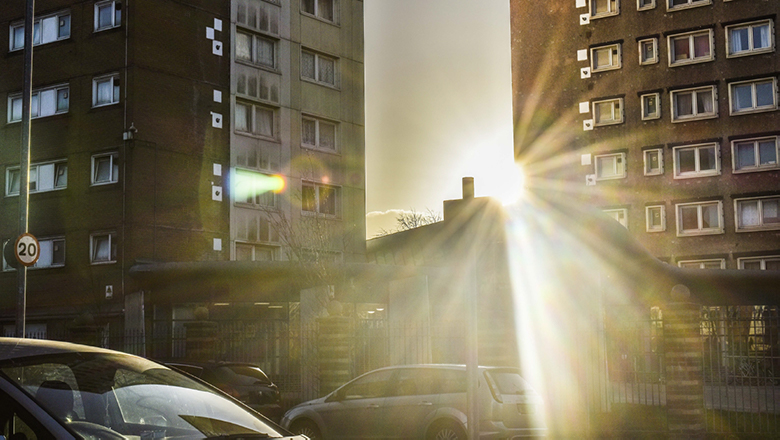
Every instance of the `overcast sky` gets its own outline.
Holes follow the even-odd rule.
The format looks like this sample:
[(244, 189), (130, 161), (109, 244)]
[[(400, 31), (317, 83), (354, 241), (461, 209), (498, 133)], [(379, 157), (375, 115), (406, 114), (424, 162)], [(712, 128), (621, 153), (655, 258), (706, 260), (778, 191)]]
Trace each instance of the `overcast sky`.
[(508, 203), (517, 191), (516, 169), (513, 163), (511, 97), (509, 0), (366, 0), (365, 5), (366, 134), (367, 174), (367, 235), (372, 238), (380, 228), (395, 229), (396, 210), (441, 211), (443, 200), (461, 198), (461, 177), (475, 177), (476, 196), (492, 196)]

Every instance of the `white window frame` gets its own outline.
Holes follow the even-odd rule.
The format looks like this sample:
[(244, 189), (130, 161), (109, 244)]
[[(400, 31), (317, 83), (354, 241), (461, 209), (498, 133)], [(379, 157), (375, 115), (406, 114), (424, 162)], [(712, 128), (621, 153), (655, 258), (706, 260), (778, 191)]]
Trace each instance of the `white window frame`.
[[(594, 100), (592, 103), (592, 110), (594, 126), (603, 126), (621, 124), (624, 122), (624, 116), (623, 111), (624, 107), (623, 98), (609, 98), (611, 99)], [(611, 116), (609, 119), (603, 119), (600, 110), (602, 104), (609, 104)]]
[[(619, 15), (620, 11), (620, 0), (588, 0), (589, 10), (589, 14), (591, 19), (595, 19), (607, 17)], [(598, 12), (595, 7), (594, 2), (606, 2), (607, 10), (606, 12)]]
[[(301, 145), (304, 147), (317, 149), (330, 152), (337, 152), (339, 148), (339, 125), (337, 122), (307, 115), (302, 115), (301, 122)], [(323, 138), (322, 129), (323, 125), (329, 125), (333, 127), (333, 147), (323, 146)], [(305, 125), (308, 123), (314, 123), (314, 134), (313, 142), (308, 142), (307, 136), (305, 134)]]
[(616, 221), (621, 225), (627, 229), (628, 229), (628, 212), (627, 208), (615, 208), (613, 209), (602, 209), (602, 212)]
[[(626, 153), (611, 153), (607, 154), (594, 155), (594, 166), (596, 178), (596, 181), (622, 179), (627, 177), (626, 167)], [(607, 161), (611, 160), (610, 166), (611, 168), (611, 173), (604, 175), (604, 166), (603, 162)]]
[[(653, 93), (644, 94), (640, 96), (641, 114), (641, 120), (653, 120), (661, 118), (661, 106), (660, 93), (657, 92)], [(650, 113), (646, 110), (649, 108), (647, 104), (649, 100), (654, 100), (655, 102), (656, 111), (654, 113)]]
[(275, 208), (277, 204), (276, 190), (268, 188), (267, 182), (272, 178), (267, 174), (252, 170), (236, 169), (236, 170), (236, 175), (234, 191), (235, 201), (236, 205), (241, 205), (266, 208)]
[[(622, 50), (620, 42), (606, 45), (590, 48), (591, 69), (593, 73), (620, 69), (622, 66)], [(597, 54), (602, 51), (609, 51), (608, 58), (609, 56), (609, 64), (600, 67), (595, 63), (598, 57)]]
[(720, 266), (718, 269), (722, 270), (726, 268), (725, 259), (719, 258), (721, 259), (716, 258), (712, 259), (690, 260), (684, 260), (678, 261), (678, 267), (683, 268), (687, 268), (684, 266), (688, 266), (696, 264), (700, 265), (698, 268), (692, 267), (686, 267), (692, 269), (714, 269), (712, 268), (707, 268), (706, 265), (716, 263)]
[[(33, 90), (31, 94), (31, 119), (35, 119), (39, 118), (68, 113), (69, 109), (69, 84), (59, 84), (59, 85)], [(23, 98), (21, 93), (15, 93), (8, 96), (8, 123), (20, 122), (22, 119), (22, 100)], [(65, 100), (64, 107), (59, 104), (62, 97)], [(45, 103), (51, 103), (52, 105), (45, 105)], [(18, 117), (14, 116), (18, 113)]]
[[(99, 1), (94, 4), (94, 31), (97, 32), (115, 28), (121, 26), (122, 17), (122, 8), (121, 1), (115, 0), (109, 0), (105, 1)], [(110, 8), (112, 12), (110, 22), (101, 26), (100, 19), (100, 10), (105, 7)]]
[[(659, 55), (658, 46), (658, 38), (652, 37), (654, 38), (648, 38), (642, 39), (637, 42), (638, 47), (639, 63), (641, 65), (650, 65), (658, 63), (660, 59)], [(643, 48), (643, 44), (648, 43), (652, 44), (653, 56), (650, 58), (645, 58)]]
[[(677, 66), (694, 64), (712, 61), (714, 60), (714, 42), (712, 29), (705, 29), (696, 31), (677, 34), (667, 36), (668, 60), (670, 67), (677, 67)], [(709, 55), (696, 57), (694, 39), (705, 34), (707, 35), (709, 47)], [(690, 58), (680, 59), (676, 59), (677, 55), (674, 50), (674, 39), (687, 39)]]
[[(776, 213), (780, 208), (780, 195), (769, 196), (746, 198), (739, 198), (734, 200), (735, 226), (737, 232), (746, 232), (766, 230), (775, 230), (780, 229), (780, 213)], [(748, 203), (756, 205), (756, 212), (758, 224), (756, 225), (745, 226), (741, 214), (742, 206)], [(775, 206), (777, 221), (767, 221), (764, 216), (764, 204), (768, 201), (773, 202)]]
[[(37, 46), (63, 40), (70, 38), (71, 32), (71, 14), (69, 10), (65, 10), (57, 13), (34, 17), (33, 32), (33, 46)], [(14, 23), (9, 26), (9, 51), (16, 51), (24, 49), (24, 31), (25, 23), (23, 22)], [(53, 25), (55, 27), (54, 32), (50, 30)]]
[[(301, 79), (305, 81), (327, 86), (330, 87), (338, 87), (340, 75), (339, 74), (339, 62), (338, 58), (316, 52), (311, 50), (301, 49)], [(321, 62), (329, 61), (333, 63), (333, 82), (321, 78)], [(303, 61), (304, 56), (313, 56), (313, 67), (314, 69), (313, 76), (304, 76)]]
[[(279, 132), (278, 127), (279, 121), (278, 108), (249, 102), (244, 100), (237, 100), (235, 106), (234, 129), (236, 133), (273, 140), (278, 140)], [(257, 119), (259, 112), (270, 112), (272, 117), (270, 129), (270, 134), (261, 132)], [(239, 120), (238, 109), (244, 107), (244, 111), (248, 113), (247, 117), (249, 118), (247, 122), (250, 125), (246, 127), (239, 126)]]
[[(112, 232), (98, 232), (90, 234), (90, 261), (92, 265), (103, 264), (111, 264), (117, 262), (116, 232), (110, 231)], [(107, 240), (108, 248), (108, 255), (104, 258), (96, 253), (99, 252), (98, 245), (100, 240)]]
[[(120, 102), (120, 94), (121, 90), (120, 85), (120, 77), (118, 73), (113, 73), (115, 74), (106, 75), (93, 78), (92, 85), (92, 98), (93, 108), (117, 104)], [(107, 83), (111, 90), (112, 96), (108, 102), (100, 99), (99, 91), (100, 87), (103, 83)]]
[[(675, 234), (679, 237), (692, 236), (724, 234), (723, 204), (721, 200), (715, 201), (693, 202), (675, 204), (677, 233)], [(697, 220), (698, 226), (694, 229), (683, 229), (683, 221), (682, 210), (693, 207), (697, 208)], [(705, 227), (702, 215), (702, 208), (716, 207), (718, 223), (717, 227)]]
[[(770, 19), (769, 19), (731, 25), (725, 27), (726, 45), (726, 54), (727, 58), (731, 58), (754, 55), (764, 53), (775, 52), (775, 38), (774, 21)], [(732, 31), (745, 28), (748, 30), (748, 49), (734, 52), (732, 49)], [(770, 39), (768, 47), (755, 49), (754, 32), (754, 28), (768, 26), (768, 34)]]
[(738, 269), (743, 270), (748, 270), (744, 267), (746, 263), (757, 262), (761, 265), (759, 270), (766, 270), (766, 263), (769, 261), (776, 262), (780, 262), (780, 255), (768, 255), (770, 256), (750, 257), (743, 257), (737, 259), (738, 265)]
[[(720, 175), (721, 171), (721, 157), (719, 145), (716, 143), (705, 143), (701, 144), (683, 145), (673, 147), (674, 173), (674, 179), (681, 179), (703, 177)], [(679, 153), (686, 150), (693, 150), (694, 154), (694, 159), (695, 171), (680, 171), (681, 161), (679, 157)], [(714, 147), (715, 155), (715, 169), (701, 169), (701, 152)]]
[[(337, 218), (341, 218), (341, 187), (327, 184), (308, 181), (302, 181), (302, 187), (301, 208), (303, 215), (320, 215), (326, 217)], [(335, 213), (322, 212), (321, 205), (321, 194), (322, 189), (331, 189), (334, 191), (335, 199)], [(306, 209), (304, 192), (306, 188), (314, 188), (314, 210)]]
[[(236, 31), (235, 58), (237, 62), (247, 63), (258, 66), (264, 67), (275, 70), (277, 69), (278, 40), (244, 31)], [(249, 57), (247, 58), (243, 57), (239, 58), (238, 49), (238, 39), (240, 35), (242, 35), (250, 39)], [(266, 62), (258, 56), (257, 52), (260, 42), (269, 43), (272, 49), (271, 59), (270, 63)]]
[[(649, 176), (662, 175), (664, 172), (663, 152), (663, 148), (651, 148), (643, 151), (643, 167), (645, 176)], [(658, 168), (649, 168), (651, 161), (649, 157), (651, 153), (653, 154), (657, 154), (658, 158)]]
[(313, 17), (326, 22), (336, 24), (338, 21), (338, 0), (330, 0), (331, 4), (331, 18), (328, 18), (326, 14), (323, 10), (322, 4), (325, 0), (309, 0), (314, 8), (314, 12), (305, 10), (306, 0), (301, 0), (301, 13), (305, 15)]
[[(59, 161), (43, 162), (31, 164), (29, 172), (30, 194), (53, 191), (62, 190), (67, 188), (68, 171), (68, 165), (66, 160), (57, 160)], [(20, 174), (21, 170), (19, 166), (6, 168), (6, 187), (5, 192), (6, 196), (19, 196)]]
[[(114, 152), (109, 152), (92, 155), (91, 160), (91, 176), (90, 180), (92, 186), (105, 185), (117, 183), (119, 180), (119, 165), (118, 161), (119, 155), (115, 150)], [(98, 164), (100, 160), (108, 158), (108, 178), (104, 179), (98, 179)]]
[[(742, 173), (772, 170), (780, 168), (780, 138), (777, 136), (770, 136), (768, 137), (762, 137), (758, 138), (733, 140), (731, 143), (732, 149), (732, 167), (733, 173)], [(753, 165), (740, 167), (738, 163), (739, 157), (738, 145), (752, 144), (753, 150)], [(761, 164), (760, 147), (761, 143), (767, 142), (770, 141), (774, 143), (774, 161), (769, 161), (765, 164)]]
[[(650, 233), (661, 232), (666, 231), (666, 216), (665, 205), (650, 205), (645, 207), (646, 227), (646, 232)], [(652, 215), (653, 210), (659, 212), (660, 225), (655, 225), (651, 223)]]
[[(776, 77), (770, 77), (744, 81), (736, 82), (728, 84), (729, 90), (729, 105), (730, 115), (738, 115), (771, 111), (777, 110), (777, 82)], [(736, 87), (748, 85), (751, 85), (751, 107), (747, 108), (735, 108), (737, 101), (734, 95)], [(773, 102), (769, 105), (758, 106), (757, 101), (756, 86), (771, 83), (771, 96)]]
[[(235, 241), (235, 254), (234, 261), (276, 261), (278, 258), (279, 247), (275, 246), (247, 242)], [(257, 258), (258, 254), (257, 250), (265, 250), (270, 251), (271, 258), (270, 260), (260, 259)], [(249, 250), (250, 250), (250, 259), (239, 259), (238, 256), (240, 247)]]
[(692, 8), (697, 7), (704, 6), (712, 4), (712, 0), (687, 0), (686, 4), (678, 5), (673, 5), (673, 0), (666, 0), (667, 10), (670, 11), (674, 11)]
[[(718, 118), (718, 107), (717, 88), (713, 85), (703, 87), (675, 90), (670, 92), (671, 116), (672, 123), (683, 122), (693, 120), (700, 120)], [(692, 115), (679, 115), (679, 109), (677, 103), (677, 98), (685, 94), (691, 94), (692, 111)], [(709, 93), (711, 98), (712, 108), (712, 112), (700, 111), (695, 104), (698, 102), (698, 95), (704, 93)]]
[[(656, 0), (642, 0), (637, 0), (637, 10), (640, 11), (650, 10), (655, 8), (656, 6)], [(643, 1), (646, 1), (647, 4), (643, 5), (642, 6)]]
[[(38, 238), (39, 248), (39, 257), (35, 264), (27, 268), (29, 269), (40, 269), (64, 267), (66, 261), (65, 236), (56, 236), (54, 237), (50, 237)], [(3, 271), (13, 271), (16, 269), (7, 263), (3, 255)], [(61, 246), (61, 256), (58, 256), (55, 246)], [(44, 265), (47, 262), (51, 263)]]

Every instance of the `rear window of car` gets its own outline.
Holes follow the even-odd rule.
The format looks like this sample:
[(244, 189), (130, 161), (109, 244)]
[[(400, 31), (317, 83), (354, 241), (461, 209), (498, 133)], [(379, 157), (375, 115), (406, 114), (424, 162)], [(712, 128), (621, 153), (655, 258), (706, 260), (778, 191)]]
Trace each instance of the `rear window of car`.
[(242, 365), (231, 365), (227, 366), (224, 366), (219, 369), (227, 374), (231, 375), (230, 382), (243, 385), (247, 385), (264, 384), (268, 385), (272, 383), (265, 373), (257, 367)]
[(517, 371), (509, 369), (507, 370), (490, 370), (486, 372), (493, 380), (501, 393), (507, 395), (514, 395), (525, 394), (525, 392), (532, 389), (524, 379), (520, 375)]

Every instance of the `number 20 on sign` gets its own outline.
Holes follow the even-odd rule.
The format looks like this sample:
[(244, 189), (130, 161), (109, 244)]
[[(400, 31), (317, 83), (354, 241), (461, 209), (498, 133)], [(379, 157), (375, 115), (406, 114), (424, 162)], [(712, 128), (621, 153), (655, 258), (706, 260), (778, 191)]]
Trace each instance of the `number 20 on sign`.
[(34, 265), (37, 261), (40, 254), (40, 250), (38, 240), (31, 234), (25, 233), (20, 235), (15, 244), (15, 251), (16, 259), (23, 265), (28, 267)]

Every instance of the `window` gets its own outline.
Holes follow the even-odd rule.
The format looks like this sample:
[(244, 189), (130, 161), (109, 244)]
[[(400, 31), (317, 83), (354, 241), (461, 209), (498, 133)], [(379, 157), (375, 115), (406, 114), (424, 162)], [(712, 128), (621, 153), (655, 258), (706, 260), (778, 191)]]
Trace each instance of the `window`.
[(591, 18), (598, 18), (615, 15), (619, 14), (619, 4), (618, 0), (589, 0), (590, 8), (590, 14)]
[(335, 151), (337, 146), (336, 142), (337, 130), (337, 124), (324, 120), (307, 117), (302, 117), (302, 144), (306, 146), (315, 147)]
[(98, 233), (90, 235), (90, 252), (91, 258), (90, 260), (93, 264), (98, 263), (111, 263), (116, 262), (117, 253), (116, 244), (116, 234), (112, 232), (108, 233)]
[(646, 232), (661, 232), (666, 230), (665, 205), (656, 205), (654, 206), (646, 206), (645, 210), (646, 212)]
[(590, 48), (592, 72), (596, 72), (618, 69), (621, 67), (621, 44), (612, 44), (606, 46)]
[(659, 62), (658, 51), (658, 38), (649, 38), (649, 39), (638, 40), (639, 57), (639, 61), (640, 65), (645, 65), (654, 64)]
[(694, 32), (684, 34), (672, 35), (668, 37), (669, 57), (669, 65), (673, 66), (703, 62), (714, 59), (712, 48), (712, 29)]
[(35, 264), (31, 267), (36, 268), (61, 267), (65, 265), (65, 237), (56, 237), (58, 238), (39, 239), (39, 258)]
[(776, 82), (775, 78), (766, 78), (764, 79), (729, 84), (730, 100), (730, 110), (732, 115), (737, 114), (776, 110), (777, 109), (776, 96)]
[(269, 246), (255, 245), (243, 243), (236, 243), (236, 261), (274, 261), (276, 258), (276, 248)]
[(712, 3), (712, 0), (667, 0), (667, 9), (670, 10), (682, 9), (691, 7), (702, 6), (707, 5)]
[[(67, 188), (68, 171), (67, 162), (63, 161), (54, 162), (31, 164), (29, 174), (29, 192), (32, 193), (52, 191)], [(18, 195), (20, 191), (20, 166), (6, 169), (6, 196)]]
[(758, 139), (742, 140), (732, 142), (732, 155), (734, 172), (740, 172), (759, 171), (778, 168), (778, 139), (776, 135), (771, 137)]
[(237, 170), (234, 190), (237, 203), (244, 203), (257, 206), (268, 207), (274, 207), (276, 204), (276, 195), (275, 193), (278, 189), (278, 184), (276, 179), (269, 175), (243, 170)]
[(739, 199), (735, 200), (735, 207), (737, 224), (736, 231), (744, 231), (760, 229), (780, 229), (780, 215), (779, 211), (780, 203), (780, 196), (765, 197), (746, 199)]
[(310, 182), (303, 182), (302, 189), (302, 210), (305, 212), (316, 213), (331, 216), (338, 216), (340, 208), (339, 189), (333, 186), (321, 184), (317, 184)]
[(303, 50), (301, 54), (301, 77), (319, 83), (334, 86), (336, 85), (336, 70), (337, 62), (335, 58), (330, 57), (309, 51)]
[(595, 171), (597, 180), (605, 180), (625, 178), (626, 176), (625, 161), (625, 153), (617, 153), (617, 154), (595, 155)]
[(275, 116), (275, 110), (269, 107), (242, 102), (237, 101), (235, 107), (235, 131), (272, 138), (276, 137)]
[(600, 101), (593, 101), (593, 109), (594, 125), (597, 126), (618, 124), (623, 122), (622, 102), (624, 98), (616, 98)]
[(628, 228), (627, 209), (623, 208), (619, 209), (606, 209), (602, 210), (605, 214), (612, 218), (626, 228)]
[(271, 39), (242, 32), (236, 32), (236, 42), (235, 55), (237, 60), (260, 65), (272, 68), (276, 68), (276, 42)]
[(728, 26), (726, 28), (727, 56), (731, 57), (748, 55), (752, 55), (758, 53), (770, 52), (774, 50), (774, 32), (772, 20), (765, 20), (757, 22)]
[(642, 10), (647, 10), (652, 9), (656, 7), (656, 3), (655, 0), (637, 0), (637, 9), (641, 11)]
[[(33, 45), (35, 46), (65, 39), (70, 38), (71, 16), (69, 10), (56, 14), (34, 18), (33, 31)], [(9, 51), (19, 50), (24, 48), (24, 22), (10, 25), (9, 42)]]
[(337, 0), (302, 0), (301, 5), (303, 12), (317, 17), (327, 21), (334, 22), (336, 17), (335, 4)]
[(725, 259), (708, 259), (704, 260), (694, 260), (678, 261), (678, 267), (682, 268), (699, 269), (725, 269)]
[(94, 9), (94, 27), (95, 31), (99, 31), (116, 27), (121, 26), (121, 2), (117, 1), (100, 1), (95, 4)]
[[(30, 107), (32, 119), (49, 116), (57, 114), (67, 113), (69, 109), (69, 85), (59, 85), (57, 86), (34, 90), (32, 91)], [(22, 120), (22, 100), (23, 98), (21, 94), (13, 94), (8, 96), (8, 122), (17, 122)]]
[(672, 91), (671, 93), (672, 117), (672, 122), (678, 122), (693, 119), (705, 119), (717, 117), (717, 112), (715, 86), (702, 87), (702, 88)]
[(93, 79), (92, 87), (93, 97), (93, 107), (108, 105), (118, 103), (120, 94), (120, 82), (118, 73), (108, 76), (100, 77)]
[(675, 167), (674, 177), (679, 178), (698, 177), (716, 175), (720, 174), (718, 147), (716, 144), (701, 144), (703, 145), (681, 146), (673, 148)]
[(660, 98), (660, 93), (651, 93), (647, 94), (641, 95), (641, 103), (642, 109), (641, 120), (649, 120), (658, 119), (661, 117)]
[(660, 147), (655, 149), (648, 149), (643, 151), (644, 159), (644, 175), (659, 175), (663, 174), (664, 170), (663, 165), (663, 151)]
[(746, 270), (771, 270), (775, 271), (780, 270), (780, 256), (769, 256), (765, 257), (738, 258), (738, 268)]
[(92, 185), (97, 185), (114, 183), (118, 182), (119, 173), (118, 156), (117, 152), (94, 155), (91, 160), (92, 176), (91, 181)]
[(677, 236), (719, 234), (723, 233), (722, 214), (722, 201), (710, 201), (704, 202), (684, 203), (676, 205), (677, 215)]

